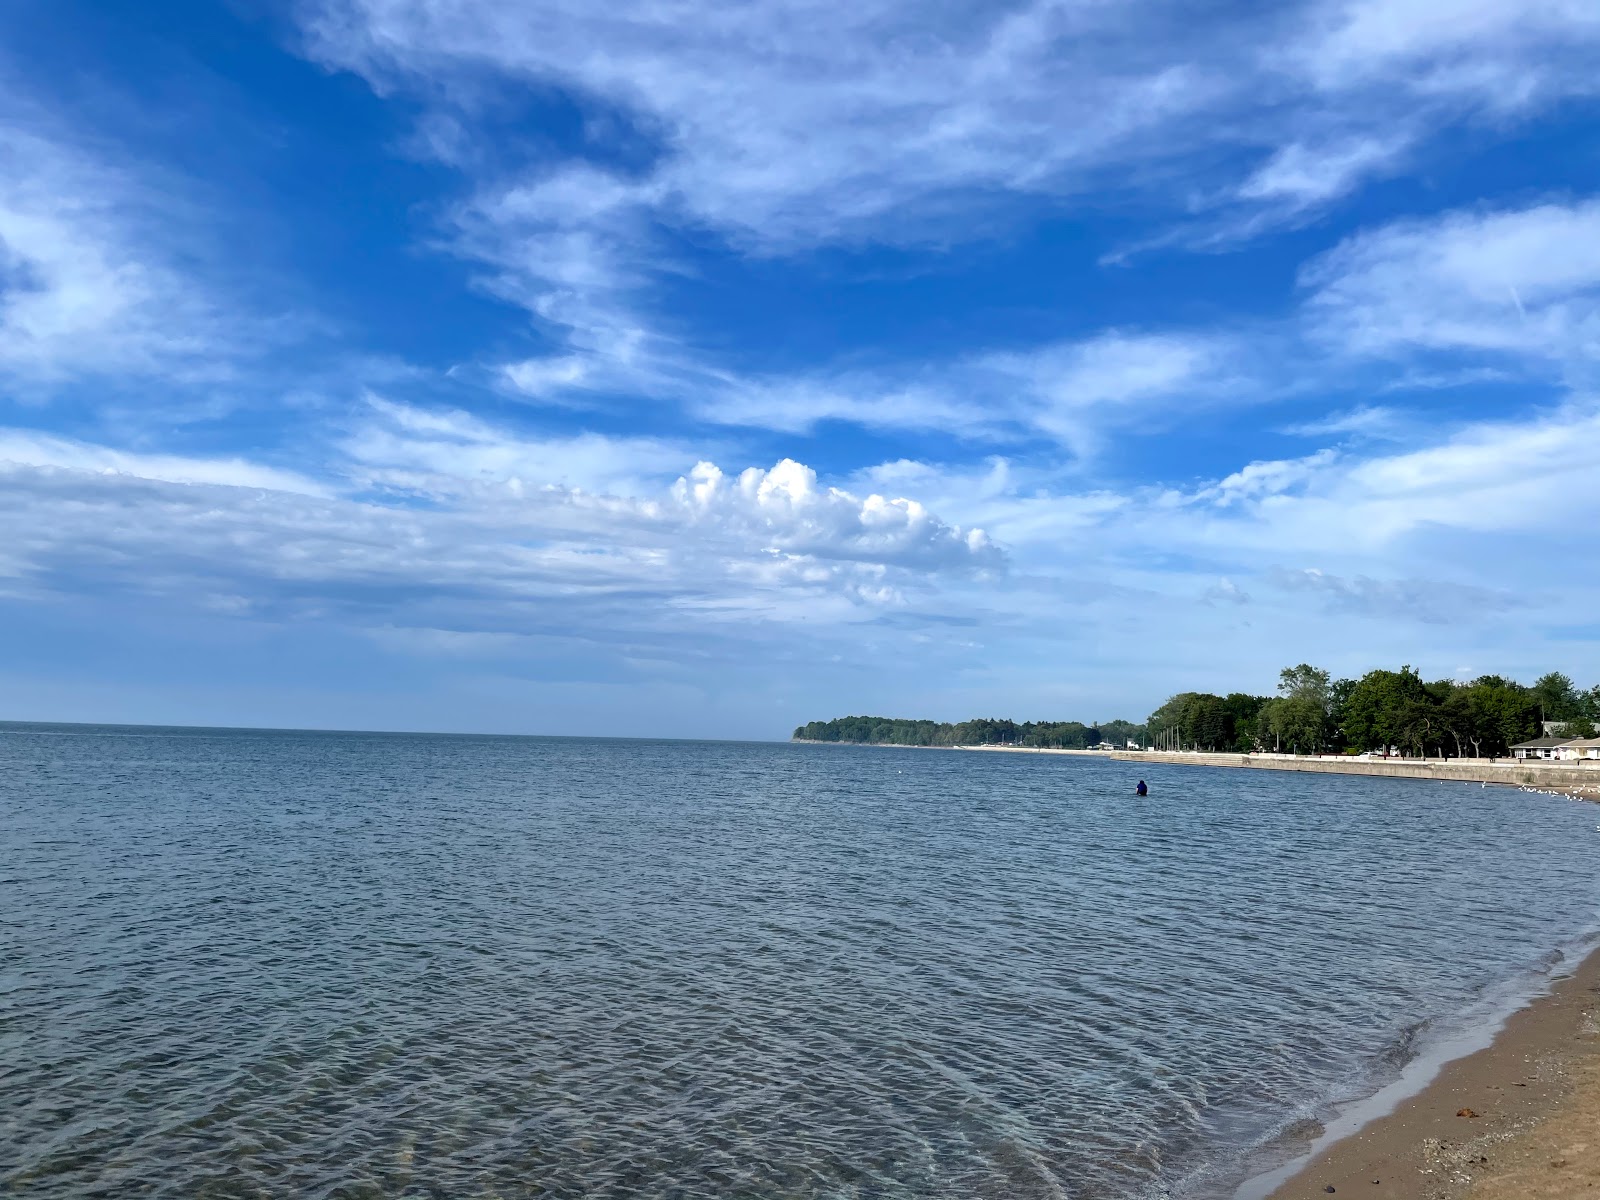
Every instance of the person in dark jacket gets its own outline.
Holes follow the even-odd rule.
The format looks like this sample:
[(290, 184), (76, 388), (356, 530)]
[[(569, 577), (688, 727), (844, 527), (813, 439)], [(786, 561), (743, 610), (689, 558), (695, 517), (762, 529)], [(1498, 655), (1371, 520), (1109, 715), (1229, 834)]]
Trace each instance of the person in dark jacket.
[(1136, 788), (1136, 794), (1142, 797), (1147, 795), (1148, 792), (1147, 783), (1142, 779), (1138, 781)]

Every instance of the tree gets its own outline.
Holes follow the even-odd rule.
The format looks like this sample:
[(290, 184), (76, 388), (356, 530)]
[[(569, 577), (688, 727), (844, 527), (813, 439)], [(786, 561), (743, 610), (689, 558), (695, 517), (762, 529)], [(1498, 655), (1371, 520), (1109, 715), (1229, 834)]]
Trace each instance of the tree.
[(1597, 685), (1580, 694), (1582, 716), (1592, 723), (1600, 723), (1600, 685)]
[(1247, 753), (1257, 748), (1261, 738), (1259, 730), (1260, 713), (1268, 699), (1264, 697), (1235, 692), (1223, 697), (1223, 706), (1230, 730), (1227, 748), (1240, 753)]
[(1406, 740), (1418, 729), (1416, 706), (1431, 706), (1435, 704), (1417, 672), (1405, 665), (1399, 672), (1376, 670), (1367, 673), (1352, 687), (1339, 716), (1339, 722), (1351, 744), (1359, 749), (1368, 750), (1413, 744)]
[(1328, 745), (1333, 731), (1333, 684), (1329, 672), (1304, 663), (1281, 670), (1278, 687), (1280, 701), (1272, 710), (1270, 731), (1276, 744), (1287, 744), (1297, 752), (1311, 753), (1320, 751)]
[(1197, 698), (1197, 693), (1187, 692), (1173, 695), (1148, 717), (1146, 724), (1152, 744), (1160, 748), (1181, 748), (1185, 740), (1184, 723), (1185, 713), (1191, 702)]
[(1539, 678), (1530, 689), (1533, 696), (1541, 707), (1543, 720), (1556, 721), (1567, 721), (1584, 716), (1584, 703), (1571, 679), (1563, 673), (1553, 671)]
[(1309, 695), (1287, 696), (1276, 703), (1272, 715), (1272, 730), (1276, 743), (1287, 746), (1296, 753), (1314, 753), (1325, 747), (1328, 722), (1323, 706)]
[(1330, 672), (1302, 663), (1297, 666), (1284, 668), (1280, 673), (1278, 688), (1279, 695), (1287, 699), (1309, 699), (1325, 712), (1329, 709), (1332, 686)]
[(1456, 741), (1458, 754), (1464, 753), (1463, 743), (1471, 745), (1474, 758), (1486, 754), (1497, 756), (1506, 752), (1510, 746), (1531, 736), (1538, 727), (1538, 704), (1529, 690), (1499, 676), (1489, 675), (1455, 687), (1441, 707), (1441, 715), (1446, 729)]
[(1185, 711), (1184, 731), (1189, 743), (1209, 751), (1219, 750), (1230, 742), (1230, 725), (1225, 704), (1220, 697), (1208, 693), (1195, 696)]
[(1436, 745), (1445, 732), (1442, 708), (1431, 692), (1424, 688), (1424, 696), (1405, 699), (1393, 716), (1392, 742), (1399, 748), (1415, 751), (1415, 757), (1427, 757), (1428, 745)]

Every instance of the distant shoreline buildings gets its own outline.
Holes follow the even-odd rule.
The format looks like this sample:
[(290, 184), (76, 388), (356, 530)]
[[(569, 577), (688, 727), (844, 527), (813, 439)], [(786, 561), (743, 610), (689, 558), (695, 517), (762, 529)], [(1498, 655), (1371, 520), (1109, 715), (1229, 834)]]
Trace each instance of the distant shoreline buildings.
[[(1519, 759), (1535, 759), (1569, 761), (1600, 760), (1600, 737), (1586, 737), (1568, 738), (1558, 734), (1529, 740), (1511, 747), (1512, 756)], [(1546, 727), (1560, 723), (1545, 722)]]

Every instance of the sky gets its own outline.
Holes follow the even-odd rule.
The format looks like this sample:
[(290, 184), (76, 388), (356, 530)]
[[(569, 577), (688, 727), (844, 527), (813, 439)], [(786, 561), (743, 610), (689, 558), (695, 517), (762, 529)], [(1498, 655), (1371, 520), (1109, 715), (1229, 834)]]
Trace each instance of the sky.
[(1586, 686), (1600, 679), (1600, 11), (1594, 0), (1315, 0), (1269, 5), (1122, 0), (981, 1), (210, 0), (13, 0), (0, 9), (0, 719), (780, 739), (804, 721), (854, 713), (938, 718), (1139, 719), (1177, 690), (1271, 692), (1280, 666), (1308, 660), (1343, 675), (1411, 663), (1430, 678), (1565, 671)]

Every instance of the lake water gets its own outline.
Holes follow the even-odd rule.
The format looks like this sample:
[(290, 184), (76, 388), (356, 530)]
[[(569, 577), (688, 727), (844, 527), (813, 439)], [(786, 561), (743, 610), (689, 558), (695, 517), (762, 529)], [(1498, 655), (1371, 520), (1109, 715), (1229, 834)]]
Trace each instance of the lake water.
[(178, 730), (0, 725), (0, 1192), (33, 1197), (1150, 1197), (1223, 1191), (1288, 1125), (1391, 1078), (1421, 1043), (1596, 925), (1600, 808), (1479, 786), (1123, 764), (1071, 757), (783, 745)]

